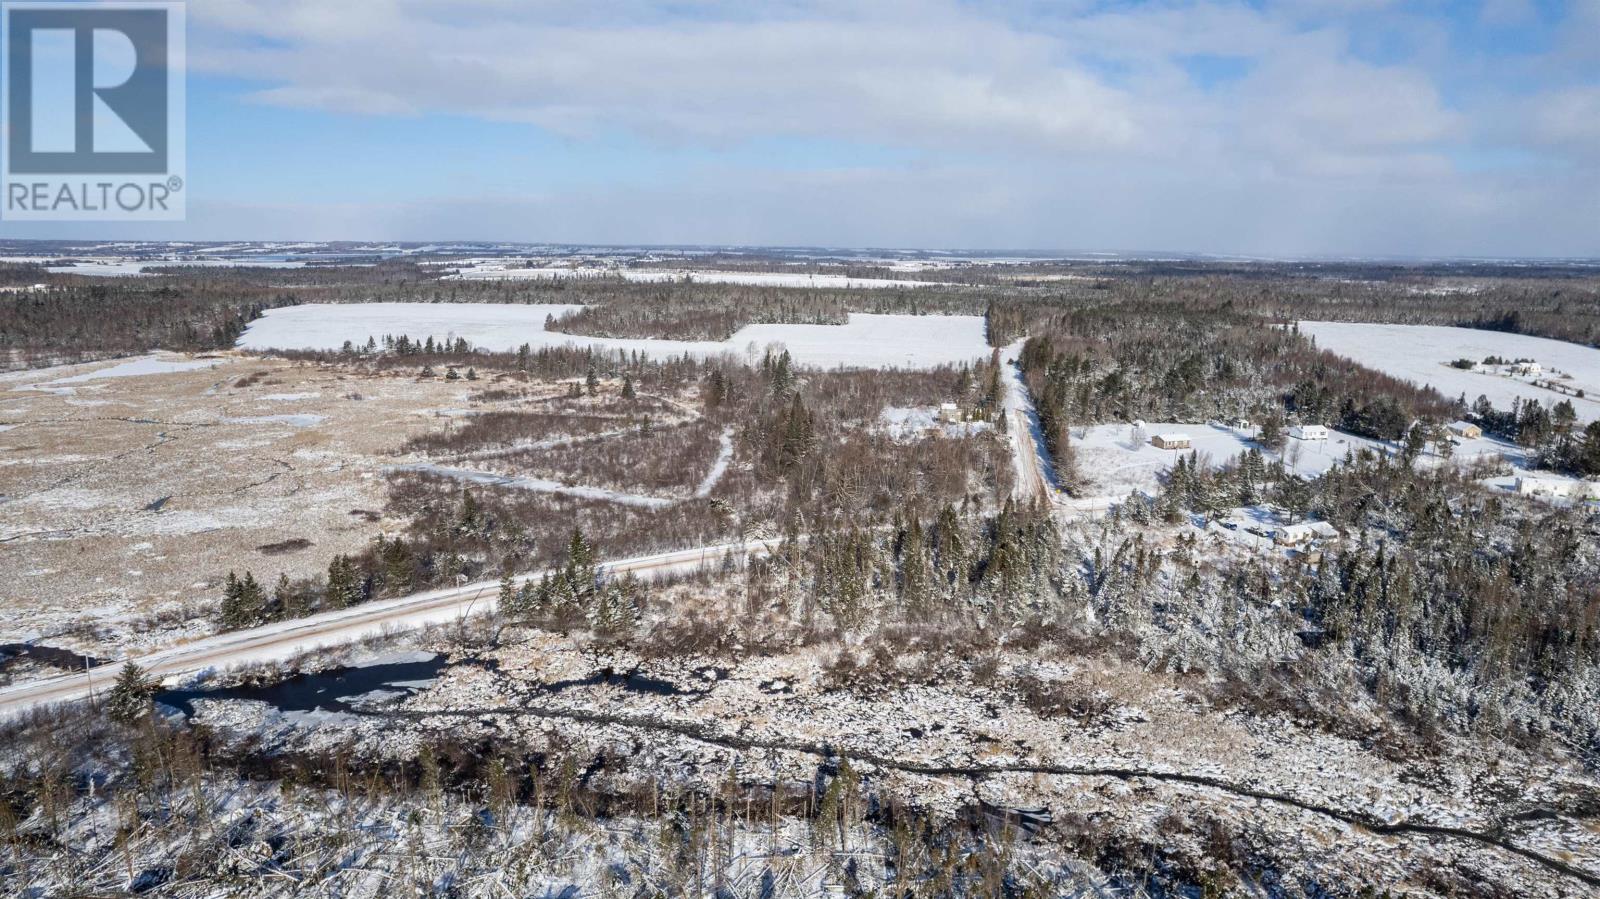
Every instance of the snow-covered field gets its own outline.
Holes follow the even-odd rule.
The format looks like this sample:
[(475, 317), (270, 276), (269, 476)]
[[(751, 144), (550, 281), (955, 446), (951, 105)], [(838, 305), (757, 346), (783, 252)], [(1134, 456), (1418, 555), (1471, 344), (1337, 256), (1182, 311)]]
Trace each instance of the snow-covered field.
[[(1118, 502), (1136, 491), (1153, 493), (1160, 489), (1161, 478), (1181, 456), (1196, 452), (1203, 464), (1223, 465), (1254, 446), (1255, 430), (1248, 431), (1212, 424), (1146, 423), (1137, 439), (1133, 427), (1125, 424), (1097, 426), (1072, 432), (1079, 468), (1088, 483), (1080, 498), (1086, 501)], [(1289, 469), (1306, 478), (1318, 477), (1351, 453), (1366, 449), (1381, 453), (1393, 453), (1393, 445), (1331, 430), (1329, 441), (1302, 441), (1289, 437), (1281, 454), (1262, 450), (1269, 463), (1281, 458)], [(1501, 456), (1511, 467), (1512, 474), (1487, 481), (1488, 485), (1512, 490), (1517, 474), (1533, 473), (1522, 449), (1503, 441), (1487, 437), (1460, 443), (1453, 455), (1454, 462), (1467, 462), (1479, 457)], [(1175, 433), (1190, 436), (1194, 449), (1180, 451), (1159, 449), (1149, 442), (1154, 435)], [(1430, 453), (1418, 464), (1440, 464), (1440, 460)], [(1558, 479), (1556, 475), (1540, 472), (1540, 478)]]
[(160, 354), (152, 354), (107, 367), (43, 382), (50, 386), (87, 383), (91, 381), (176, 373), (216, 367), (222, 360), (191, 359)]
[(644, 270), (597, 268), (542, 267), (536, 268), (508, 268), (502, 262), (471, 267), (445, 279), (474, 280), (538, 280), (616, 278), (638, 283), (658, 283), (688, 279), (697, 283), (732, 284), (767, 287), (873, 289), (935, 286), (930, 282), (890, 279), (856, 278), (834, 274), (811, 274), (776, 272), (739, 272), (696, 270)]
[(339, 305), (304, 305), (271, 310), (250, 325), (237, 345), (250, 350), (287, 349), (337, 350), (347, 341), (361, 346), (370, 338), (406, 335), (416, 339), (463, 338), (478, 348), (511, 352), (526, 342), (534, 348), (557, 346), (591, 346), (607, 350), (640, 351), (656, 358), (688, 354), (703, 358), (728, 354), (757, 360), (768, 346), (781, 345), (789, 350), (797, 364), (816, 367), (925, 368), (972, 362), (988, 355), (982, 316), (852, 315), (848, 325), (757, 324), (745, 327), (724, 342), (602, 338), (546, 332), (544, 320), (581, 307), (555, 305), (372, 303)]
[[(1569, 398), (1583, 423), (1600, 419), (1600, 350), (1560, 341), (1515, 334), (1454, 327), (1300, 321), (1300, 332), (1314, 339), (1318, 346), (1371, 368), (1417, 384), (1432, 386), (1451, 399), (1465, 394), (1469, 404), (1482, 394), (1501, 409), (1509, 409), (1516, 398), (1553, 404)], [(1478, 362), (1495, 355), (1510, 360), (1528, 358), (1542, 364), (1548, 378), (1586, 393), (1583, 399), (1533, 385), (1532, 379), (1454, 369), (1448, 363), (1463, 358)]]

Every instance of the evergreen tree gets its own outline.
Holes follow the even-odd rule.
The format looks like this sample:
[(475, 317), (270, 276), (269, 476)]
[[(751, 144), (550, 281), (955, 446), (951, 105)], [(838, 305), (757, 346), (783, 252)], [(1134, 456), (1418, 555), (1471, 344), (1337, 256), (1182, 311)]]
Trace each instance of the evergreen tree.
[(111, 720), (124, 725), (130, 725), (140, 722), (149, 716), (153, 708), (152, 699), (156, 687), (146, 676), (142, 668), (130, 660), (123, 666), (107, 699), (106, 710)]
[(347, 556), (339, 555), (330, 563), (324, 599), (325, 606), (330, 609), (344, 609), (362, 602), (362, 585), (351, 560)]
[(218, 622), (221, 629), (227, 631), (245, 629), (265, 623), (266, 614), (266, 598), (262, 589), (249, 571), (242, 581), (230, 572), (225, 583), (224, 596), (218, 613)]
[(633, 378), (631, 374), (625, 374), (624, 377), (621, 397), (626, 400), (632, 400), (636, 398), (636, 392)]
[(519, 594), (509, 568), (507, 568), (500, 581), (498, 595), (498, 610), (502, 616), (515, 618), (523, 614), (519, 601)]

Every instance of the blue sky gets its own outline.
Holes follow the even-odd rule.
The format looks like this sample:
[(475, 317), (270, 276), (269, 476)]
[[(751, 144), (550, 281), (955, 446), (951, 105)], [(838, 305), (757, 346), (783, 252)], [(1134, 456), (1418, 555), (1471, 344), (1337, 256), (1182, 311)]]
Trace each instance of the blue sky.
[(189, 222), (165, 226), (0, 226), (5, 237), (123, 237), (781, 244), (1184, 251), (1273, 255), (1600, 255), (1600, 0), (1531, 0), (1124, 3), (935, 0), (724, 2), (517, 0), (190, 0)]

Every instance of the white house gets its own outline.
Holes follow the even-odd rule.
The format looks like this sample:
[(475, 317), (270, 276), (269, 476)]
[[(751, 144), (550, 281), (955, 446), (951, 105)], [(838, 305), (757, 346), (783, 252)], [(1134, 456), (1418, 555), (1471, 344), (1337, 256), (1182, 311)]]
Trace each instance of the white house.
[(1467, 440), (1474, 440), (1482, 438), (1483, 434), (1481, 427), (1467, 421), (1456, 421), (1446, 426), (1450, 433)]
[(1177, 433), (1168, 433), (1166, 434), (1159, 434), (1152, 438), (1151, 444), (1160, 449), (1171, 450), (1191, 449), (1193, 445), (1191, 437), (1185, 434)]
[(1279, 527), (1274, 531), (1273, 536), (1276, 543), (1281, 546), (1296, 547), (1309, 543), (1313, 537), (1313, 532), (1310, 524), (1295, 524)]
[(1518, 362), (1513, 364), (1510, 369), (1513, 374), (1527, 376), (1537, 376), (1543, 374), (1543, 369), (1541, 364), (1531, 361)]
[(1314, 538), (1321, 540), (1338, 540), (1342, 536), (1338, 529), (1326, 522), (1319, 521), (1310, 523)]
[(1290, 428), (1290, 437), (1304, 441), (1327, 441), (1330, 433), (1326, 427), (1318, 425), (1302, 425)]
[(1341, 535), (1338, 530), (1326, 522), (1318, 521), (1282, 526), (1273, 531), (1273, 538), (1278, 545), (1288, 547), (1297, 547), (1339, 539)]

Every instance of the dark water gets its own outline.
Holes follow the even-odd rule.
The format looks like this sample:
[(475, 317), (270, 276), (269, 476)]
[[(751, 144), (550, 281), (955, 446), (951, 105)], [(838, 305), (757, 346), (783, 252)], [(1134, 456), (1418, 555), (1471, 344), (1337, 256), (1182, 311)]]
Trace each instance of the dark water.
[(337, 669), (316, 674), (301, 674), (276, 684), (200, 690), (168, 690), (156, 694), (156, 701), (193, 716), (195, 700), (205, 699), (261, 701), (285, 712), (362, 712), (361, 706), (344, 700), (383, 689), (413, 695), (420, 689), (409, 683), (434, 680), (447, 663), (443, 657), (437, 656), (430, 660)]
[(553, 693), (576, 687), (608, 685), (619, 687), (628, 692), (662, 696), (697, 696), (707, 694), (715, 683), (726, 678), (729, 672), (724, 669), (707, 667), (696, 671), (694, 676), (705, 684), (698, 687), (683, 687), (670, 681), (645, 675), (635, 671), (620, 672), (608, 667), (585, 678), (554, 682), (541, 686), (541, 691)]
[(105, 661), (60, 648), (23, 643), (0, 644), (0, 668), (17, 659), (26, 659), (68, 671), (83, 671), (87, 667), (97, 667), (106, 663)]

